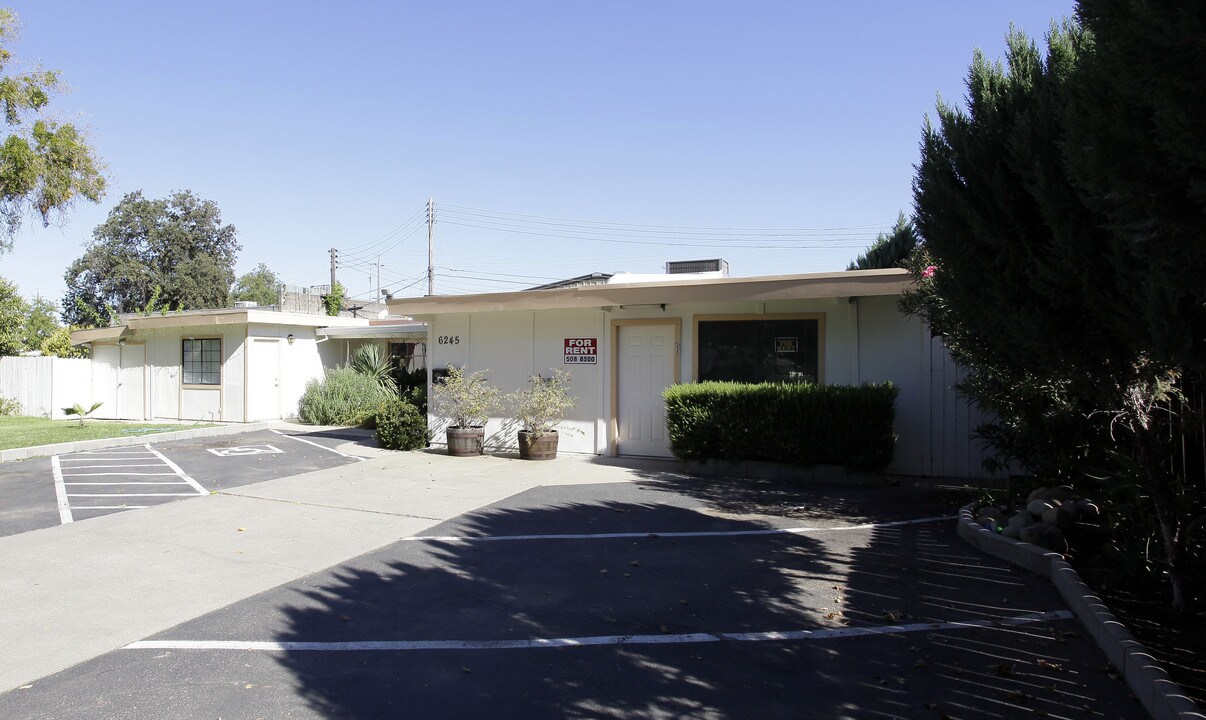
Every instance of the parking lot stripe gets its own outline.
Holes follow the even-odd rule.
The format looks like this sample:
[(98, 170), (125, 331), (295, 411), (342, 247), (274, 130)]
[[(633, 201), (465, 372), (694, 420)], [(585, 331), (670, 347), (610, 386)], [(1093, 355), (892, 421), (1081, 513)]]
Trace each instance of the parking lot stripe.
[(271, 429), (272, 432), (285, 437), (314, 446), (343, 457), (364, 462), (365, 458), (346, 454), (341, 452), (306, 439), (280, 431), (275, 429)]
[(57, 503), (61, 524), (67, 524), (73, 522), (73, 518), (70, 506), (64, 485), (59, 456), (55, 455), (51, 457), (51, 463), (54, 480)]
[(78, 477), (101, 476), (174, 476), (177, 474), (171, 472), (165, 473), (133, 472), (103, 472), (99, 473), (72, 473), (63, 477)]
[(179, 466), (162, 454), (148, 444), (144, 446), (147, 450), (158, 458), (183, 480), (193, 487), (197, 494), (202, 495), (208, 494), (208, 491), (183, 471)]
[(179, 496), (192, 497), (197, 493), (117, 493), (81, 494), (73, 493), (66, 496), (72, 498), (101, 497), (112, 497), (116, 498), (127, 497), (175, 497)]
[(83, 451), (73, 454), (89, 457), (71, 458), (68, 459), (72, 461), (86, 461), (98, 458), (135, 458), (147, 455), (148, 453), (144, 451), (126, 452)]
[(739, 536), (765, 536), (787, 534), (804, 534), (820, 532), (877, 529), (952, 520), (957, 516), (942, 516), (901, 521), (830, 527), (802, 527), (731, 531), (659, 532), (635, 532), (580, 534), (507, 535), (493, 536), (409, 536), (399, 540), (404, 541), (413, 541), (462, 542), (466, 543), (483, 542), (548, 540), (589, 540), (612, 539), (662, 538), (734, 537)]
[(75, 509), (78, 510), (116, 510), (139, 509), (144, 509), (150, 506), (142, 505), (121, 505), (119, 506), (86, 506)]
[(183, 481), (132, 481), (128, 482), (65, 482), (64, 485), (69, 486), (113, 486), (136, 485), (142, 486), (145, 485), (188, 485)]
[(122, 464), (100, 465), (72, 465), (68, 468), (72, 470), (87, 469), (97, 469), (104, 468), (109, 469), (114, 468), (137, 467), (158, 467), (160, 463), (145, 463), (141, 464)]
[(1072, 612), (1059, 610), (991, 620), (931, 622), (896, 625), (805, 630), (759, 632), (589, 636), (572, 638), (542, 638), (509, 640), (351, 641), (200, 641), (176, 640), (137, 641), (121, 648), (127, 650), (201, 650), (324, 651), (392, 651), (536, 649), (617, 645), (647, 645), (727, 642), (744, 642), (805, 641), (922, 632), (1013, 627), (1028, 624), (1073, 619)]

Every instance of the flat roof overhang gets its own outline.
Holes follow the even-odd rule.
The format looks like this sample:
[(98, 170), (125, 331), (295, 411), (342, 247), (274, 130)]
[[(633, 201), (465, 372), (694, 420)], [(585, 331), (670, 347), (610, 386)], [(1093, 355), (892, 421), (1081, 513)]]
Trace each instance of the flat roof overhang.
[(689, 302), (761, 302), (784, 300), (900, 295), (913, 284), (911, 273), (902, 269), (887, 269), (741, 278), (708, 278), (691, 281), (592, 285), (561, 289), (390, 299), (387, 304), (391, 313), (412, 316), (430, 316), (446, 314), (611, 307), (615, 306), (677, 304)]
[(250, 309), (234, 309), (179, 313), (128, 318), (123, 325), (72, 331), (71, 336), (72, 345), (101, 342), (114, 342), (131, 337), (140, 330), (150, 330), (197, 327), (215, 327), (250, 324), (297, 327), (368, 327), (368, 319), (334, 317), (322, 315), (309, 315)]
[(324, 327), (316, 327), (316, 333), (332, 339), (378, 339), (399, 338), (412, 339), (419, 338), (426, 339), (427, 323), (407, 323), (395, 325), (378, 325), (366, 327), (344, 327), (340, 328)]

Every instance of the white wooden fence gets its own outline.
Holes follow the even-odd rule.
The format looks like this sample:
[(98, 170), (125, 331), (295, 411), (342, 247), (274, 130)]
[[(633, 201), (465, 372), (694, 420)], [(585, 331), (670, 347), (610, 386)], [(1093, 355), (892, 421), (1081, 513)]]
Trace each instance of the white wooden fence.
[(88, 401), (91, 395), (91, 364), (89, 359), (69, 359), (54, 357), (0, 357), (0, 397), (14, 399), (21, 404), (21, 415), (60, 419), (66, 417), (61, 408)]

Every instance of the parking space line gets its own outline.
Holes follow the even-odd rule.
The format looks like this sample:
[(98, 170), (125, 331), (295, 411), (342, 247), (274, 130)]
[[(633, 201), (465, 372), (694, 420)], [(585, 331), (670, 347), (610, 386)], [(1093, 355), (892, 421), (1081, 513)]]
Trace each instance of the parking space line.
[(142, 486), (151, 485), (188, 485), (183, 481), (133, 481), (131, 482), (65, 482), (64, 486), (107, 486), (130, 485)]
[(122, 464), (100, 465), (73, 465), (69, 466), (71, 470), (86, 469), (108, 469), (115, 468), (138, 467), (158, 467), (160, 463), (144, 463), (140, 464)]
[(144, 509), (150, 506), (142, 505), (121, 505), (119, 506), (88, 506), (77, 508), (75, 510), (116, 510), (139, 509)]
[(285, 437), (314, 446), (343, 457), (360, 461), (364, 461), (366, 458), (346, 454), (339, 451), (300, 437), (283, 432), (275, 429), (271, 429), (272, 432)]
[(1013, 627), (1029, 624), (1073, 619), (1073, 613), (1060, 610), (1028, 614), (995, 620), (931, 622), (896, 625), (805, 630), (759, 632), (589, 636), (572, 638), (542, 638), (510, 640), (351, 641), (200, 641), (178, 640), (138, 641), (121, 648), (125, 650), (155, 649), (186, 650), (337, 651), (397, 651), (533, 649), (622, 645), (656, 645), (723, 642), (744, 642), (805, 641), (922, 632)]
[(73, 518), (70, 505), (67, 496), (62, 473), (59, 456), (53, 455), (51, 458), (51, 463), (54, 480), (57, 503), (61, 524), (65, 525), (73, 522)]
[(661, 532), (635, 532), (580, 534), (507, 535), (491, 536), (407, 536), (399, 541), (421, 542), (426, 541), (474, 543), (483, 542), (549, 540), (590, 540), (613, 539), (667, 538), (731, 537), (744, 536), (766, 536), (788, 534), (804, 534), (820, 532), (876, 529), (948, 521), (957, 516), (943, 516), (901, 521), (830, 527), (802, 527), (731, 531)]
[(158, 451), (153, 448), (149, 443), (143, 446), (164, 463), (177, 475), (183, 480), (193, 487), (197, 494), (202, 495), (208, 494), (208, 491), (204, 488), (196, 481), (189, 476), (175, 463)]
[(112, 472), (90, 473), (73, 473), (64, 477), (79, 477), (102, 476), (174, 476), (177, 474), (171, 472), (165, 473), (135, 472)]
[(88, 461), (97, 458), (135, 458), (149, 454), (145, 451), (125, 452), (82, 451), (73, 454), (89, 457), (70, 458), (71, 461)]
[(193, 497), (197, 493), (188, 493), (95, 493), (91, 494), (83, 493), (79, 494), (73, 493), (68, 495), (69, 498), (106, 497), (120, 498), (129, 497)]

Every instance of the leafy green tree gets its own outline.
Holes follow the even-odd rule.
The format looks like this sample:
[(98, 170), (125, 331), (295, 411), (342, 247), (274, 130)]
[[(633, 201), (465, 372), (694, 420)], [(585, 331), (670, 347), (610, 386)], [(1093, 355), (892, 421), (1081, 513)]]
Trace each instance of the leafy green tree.
[(52, 334), (41, 342), (40, 349), (43, 355), (67, 358), (86, 358), (90, 355), (86, 349), (72, 346), (70, 337), (71, 333), (71, 328), (67, 326), (59, 326)]
[(26, 350), (40, 350), (43, 341), (51, 336), (60, 326), (58, 319), (59, 311), (57, 305), (53, 302), (37, 296), (32, 302), (27, 303), (28, 312), (22, 331), (22, 341)]
[(57, 72), (38, 69), (21, 73), (5, 72), (15, 61), (10, 47), (17, 39), (19, 22), (17, 15), (8, 9), (0, 9), (0, 101), (9, 133), (0, 143), (0, 254), (11, 249), (14, 236), (27, 216), (35, 213), (44, 225), (48, 225), (52, 214), (65, 211), (80, 197), (97, 203), (104, 193), (103, 165), (75, 125), (57, 123), (41, 115), (54, 95), (63, 89)]
[(328, 316), (338, 316), (342, 310), (344, 301), (346, 296), (344, 287), (340, 283), (336, 282), (332, 287), (329, 293), (323, 296), (324, 305)]
[(17, 286), (4, 278), (0, 277), (0, 356), (14, 355), (25, 349), (22, 335), (25, 321), (28, 311), (28, 305), (17, 291)]
[(277, 292), (279, 280), (276, 274), (268, 268), (266, 264), (260, 262), (254, 270), (239, 277), (235, 284), (231, 294), (233, 301), (252, 301), (261, 306), (271, 306), (276, 304), (278, 300)]
[(1199, 2), (1171, 3), (1154, 0), (1079, 0), (1076, 15), (1091, 34), (1093, 52), (1077, 67), (1068, 124), (1075, 141), (1063, 144), (1071, 174), (1087, 205), (1098, 215), (1117, 249), (1111, 261), (1128, 263), (1127, 268), (1115, 268), (1126, 282), (1126, 299), (1131, 302), (1123, 330), (1133, 334), (1129, 342), (1147, 347), (1155, 361), (1200, 371), (1206, 366), (1206, 284), (1202, 281), (1206, 260), (1206, 136), (1203, 126), (1206, 91), (1201, 69), (1206, 63), (1206, 6)]
[(889, 269), (903, 267), (905, 262), (918, 243), (917, 233), (912, 223), (901, 211), (895, 225), (889, 233), (879, 233), (876, 239), (866, 251), (848, 265), (847, 270)]
[(75, 260), (64, 275), (68, 290), (64, 300), (64, 320), (75, 325), (92, 322), (115, 313), (136, 312), (148, 307), (152, 297), (157, 297), (157, 309), (172, 310), (228, 307), (233, 268), (238, 250), (237, 232), (233, 225), (222, 225), (220, 211), (214, 202), (200, 199), (190, 191), (180, 191), (164, 199), (146, 199), (141, 192), (128, 193), (96, 230), (83, 256)]
[[(1076, 22), (1053, 26), (1045, 55), (1019, 31), (1009, 34), (1005, 67), (976, 54), (969, 72), (967, 110), (939, 102), (937, 127), (926, 121), (914, 185), (916, 224), (925, 244), (909, 260), (919, 285), (902, 301), (905, 310), (922, 315), (970, 373), (962, 389), (1000, 417), (993, 439), (1048, 480), (1084, 482), (1089, 471), (1131, 483), (1154, 507), (1174, 609), (1188, 611), (1195, 600), (1185, 532), (1202, 500), (1185, 502), (1183, 479), (1162, 459), (1172, 456), (1169, 440), (1181, 437), (1173, 425), (1190, 419), (1167, 411), (1191, 356), (1174, 348), (1201, 347), (1203, 335), (1193, 321), (1195, 293), (1202, 293), (1201, 236), (1161, 234), (1159, 215), (1151, 208), (1131, 214), (1129, 227), (1120, 227), (1106, 176), (1120, 181), (1131, 174), (1110, 164), (1130, 165), (1135, 151), (1103, 153), (1099, 138), (1079, 118), (1126, 102), (1105, 76), (1119, 59), (1101, 57), (1108, 49)], [(1122, 15), (1128, 39), (1156, 58), (1164, 38), (1158, 28), (1145, 27), (1128, 7), (1147, 3), (1088, 3)], [(1206, 187), (1202, 163), (1181, 181), (1152, 191), (1191, 197)], [(1194, 95), (1170, 96), (1164, 113), (1193, 113)], [(1172, 271), (1164, 265), (1165, 253), (1194, 267)], [(1167, 313), (1186, 322), (1172, 328)]]

